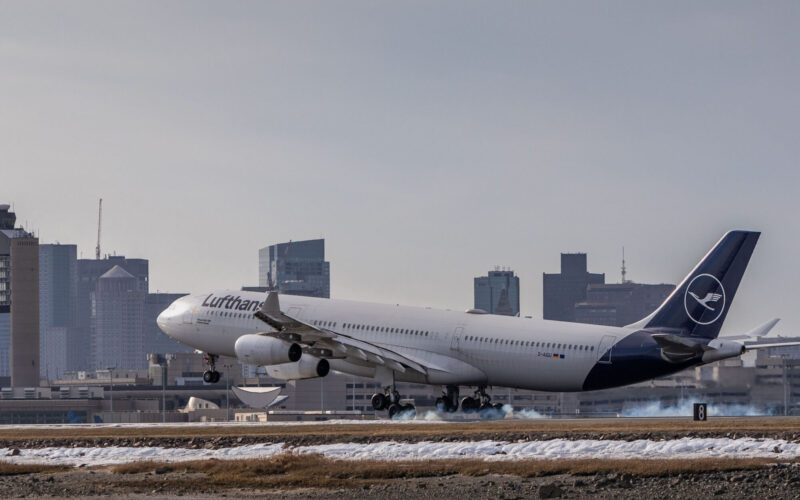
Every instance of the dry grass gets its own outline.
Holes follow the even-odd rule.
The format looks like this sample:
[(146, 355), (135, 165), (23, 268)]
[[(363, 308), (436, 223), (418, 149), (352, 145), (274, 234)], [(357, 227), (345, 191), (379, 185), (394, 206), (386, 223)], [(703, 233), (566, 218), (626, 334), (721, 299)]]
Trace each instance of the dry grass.
[(40, 465), (36, 464), (16, 464), (0, 461), (0, 476), (8, 476), (28, 474), (60, 472), (66, 470), (67, 468), (63, 466)]
[(335, 437), (338, 442), (362, 438), (389, 439), (437, 439), (458, 437), (462, 440), (470, 440), (477, 436), (498, 435), (525, 432), (538, 434), (549, 433), (595, 433), (649, 433), (672, 432), (683, 433), (698, 432), (735, 433), (758, 432), (800, 432), (800, 418), (795, 417), (723, 418), (713, 418), (705, 422), (694, 422), (687, 418), (613, 419), (528, 420), (511, 420), (456, 423), (364, 425), (353, 424), (319, 425), (263, 425), (231, 426), (115, 428), (97, 427), (57, 429), (0, 429), (0, 441), (9, 442), (36, 439), (59, 439), (180, 438), (253, 437), (275, 442), (294, 437)]
[(117, 474), (136, 474), (150, 472), (160, 468), (177, 473), (203, 474), (202, 477), (165, 476), (173, 486), (195, 489), (214, 487), (271, 488), (287, 488), (320, 487), (324, 488), (357, 487), (382, 481), (455, 475), (474, 476), (497, 474), (525, 477), (536, 477), (560, 474), (585, 475), (614, 472), (643, 477), (661, 477), (687, 473), (707, 473), (723, 471), (760, 469), (775, 463), (776, 459), (722, 459), (716, 458), (685, 460), (602, 460), (598, 459), (558, 460), (488, 461), (468, 459), (394, 462), (380, 461), (348, 461), (327, 459), (319, 455), (297, 455), (289, 453), (265, 459), (251, 460), (208, 460), (177, 463), (138, 462), (110, 467)]

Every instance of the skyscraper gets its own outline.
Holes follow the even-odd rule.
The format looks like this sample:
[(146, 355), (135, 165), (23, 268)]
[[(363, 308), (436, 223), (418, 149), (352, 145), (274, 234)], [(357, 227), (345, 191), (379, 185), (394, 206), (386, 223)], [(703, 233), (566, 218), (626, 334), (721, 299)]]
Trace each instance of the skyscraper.
[(586, 301), (587, 287), (591, 284), (605, 284), (605, 274), (588, 273), (587, 268), (587, 255), (583, 253), (561, 253), (561, 274), (543, 274), (543, 320), (575, 321), (575, 303)]
[(494, 271), (489, 271), (487, 276), (474, 278), (474, 307), (492, 314), (515, 316), (519, 315), (520, 311), (519, 278), (509, 269), (502, 270), (497, 267)]
[(330, 298), (330, 263), (325, 261), (324, 248), (324, 239), (302, 241), (294, 241), (272, 245), (259, 249), (259, 285), (277, 290), (281, 293), (306, 296)]
[[(10, 291), (10, 248), (6, 237), (0, 240), (2, 247), (0, 250), (0, 376), (5, 377), (10, 377), (10, 334), (11, 330), (10, 311), (11, 298)], [(13, 231), (15, 226), (16, 218), (14, 213), (9, 211), (11, 206), (4, 204), (0, 206), (0, 231)]]
[(147, 351), (144, 341), (143, 325), (145, 301), (147, 293), (140, 289), (137, 278), (116, 264), (112, 269), (102, 275), (97, 281), (96, 288), (92, 296), (94, 326), (92, 340), (94, 368), (99, 369), (111, 367), (122, 369), (147, 369)]
[(77, 290), (78, 286), (77, 261), (77, 245), (43, 244), (39, 246), (40, 287), (39, 291), (40, 309), (40, 350), (41, 366), (40, 375), (47, 375), (50, 379), (60, 378), (64, 371), (70, 368), (68, 364), (70, 347), (79, 342), (75, 337), (75, 328), (77, 312)]
[(11, 378), (11, 385), (17, 387), (38, 387), (39, 383), (39, 261), (38, 238), (21, 228), (13, 228), (17, 218), (8, 205), (0, 205), (0, 316), (9, 315), (11, 317), (0, 319), (0, 334), (5, 333), (7, 324), (10, 338), (7, 345), (5, 339), (0, 339), (0, 351), (4, 351), (8, 345), (8, 368)]
[(123, 256), (108, 256), (107, 258), (98, 260), (92, 259), (78, 259), (78, 292), (75, 341), (69, 345), (68, 362), (69, 370), (86, 370), (94, 367), (93, 350), (87, 347), (91, 345), (93, 336), (93, 329), (92, 295), (96, 289), (98, 279), (114, 267), (119, 266), (136, 279), (136, 289), (147, 294), (149, 286), (149, 262), (145, 259), (130, 259)]

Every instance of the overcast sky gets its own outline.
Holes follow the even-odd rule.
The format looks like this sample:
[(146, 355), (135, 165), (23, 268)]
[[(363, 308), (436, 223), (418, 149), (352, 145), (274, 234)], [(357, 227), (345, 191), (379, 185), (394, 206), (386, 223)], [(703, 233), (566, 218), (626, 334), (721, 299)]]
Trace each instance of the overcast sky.
[(796, 2), (160, 2), (0, 2), (0, 202), (13, 203), (20, 223), (38, 232), (43, 242), (76, 243), (83, 258), (94, 257), (98, 197), (104, 198), (103, 252), (150, 259), (151, 290), (186, 292), (258, 284), (257, 248), (291, 239), (325, 238), (333, 297), (458, 309), (472, 307), (472, 279), (498, 264), (512, 267), (520, 275), (522, 313), (541, 317), (541, 272), (559, 272), (559, 252), (587, 252), (590, 270), (618, 282), (621, 250), (625, 245), (630, 280), (677, 283), (727, 229), (764, 231), (724, 328), (739, 333), (775, 316), (785, 319), (776, 332), (800, 334), (800, 239), (798, 217), (800, 187), (800, 3)]

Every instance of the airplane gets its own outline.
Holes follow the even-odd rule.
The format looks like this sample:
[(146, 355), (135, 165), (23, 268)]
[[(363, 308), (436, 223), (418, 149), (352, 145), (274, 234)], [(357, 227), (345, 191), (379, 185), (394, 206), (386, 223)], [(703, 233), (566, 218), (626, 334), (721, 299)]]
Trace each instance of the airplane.
[[(444, 386), (442, 396), (436, 400), (437, 410), (475, 412), (502, 407), (492, 403), (486, 387), (495, 386), (545, 391), (589, 391), (634, 384), (723, 359), (740, 356), (749, 350), (796, 345), (800, 342), (751, 344), (739, 337), (717, 338), (760, 234), (750, 231), (727, 231), (654, 312), (632, 325), (617, 327), (492, 315), (475, 309), (464, 312), (289, 295), (226, 290), (190, 295), (175, 300), (156, 320), (162, 331), (173, 339), (205, 353), (208, 368), (203, 377), (208, 384), (220, 380), (214, 364), (220, 355), (235, 357), (244, 364), (264, 366), (271, 377), (287, 380), (323, 377), (331, 370), (377, 380), (384, 391), (373, 394), (371, 404), (376, 411), (387, 410), (390, 418), (402, 412), (415, 412), (413, 405), (402, 404), (395, 383), (406, 382)], [(773, 320), (753, 331), (763, 337), (778, 320)], [(460, 387), (472, 387), (474, 392), (459, 401)]]

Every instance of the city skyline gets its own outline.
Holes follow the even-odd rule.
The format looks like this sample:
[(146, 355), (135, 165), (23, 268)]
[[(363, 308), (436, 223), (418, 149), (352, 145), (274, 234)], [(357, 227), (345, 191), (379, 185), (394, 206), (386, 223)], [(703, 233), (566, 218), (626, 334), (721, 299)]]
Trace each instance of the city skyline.
[(790, 277), (797, 274), (800, 246), (794, 203), (800, 184), (797, 141), (800, 69), (795, 52), (800, 6), (791, 2), (678, 4), (509, 4), (497, 9), (470, 2), (435, 5), (320, 5), (307, 11), (280, 4), (197, 5), (178, 2), (163, 6), (120, 1), (114, 5), (8, 3), (0, 23), (0, 60), (7, 70), (0, 77), (0, 146), (5, 154), (0, 203), (13, 203), (19, 225), (36, 232), (43, 243), (77, 243), (80, 259), (94, 256), (98, 198), (104, 198), (102, 253), (144, 256), (151, 261), (151, 291), (201, 291), (256, 283), (258, 249), (280, 240), (326, 238), (328, 260), (333, 263), (331, 297), (464, 310), (472, 304), (472, 278), (495, 264), (510, 265), (523, 283), (521, 314), (542, 317), (541, 273), (556, 271), (561, 252), (587, 252), (591, 267), (616, 282), (624, 245), (630, 279), (642, 283), (676, 283), (727, 229), (763, 231), (723, 332), (741, 333), (773, 317), (783, 318), (774, 331), (788, 336), (800, 330), (799, 293)]

